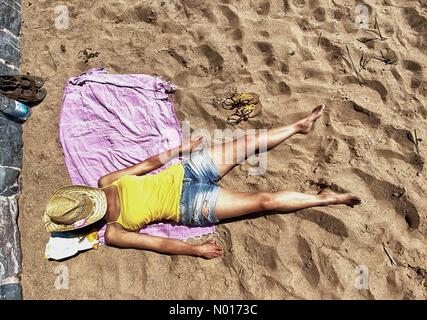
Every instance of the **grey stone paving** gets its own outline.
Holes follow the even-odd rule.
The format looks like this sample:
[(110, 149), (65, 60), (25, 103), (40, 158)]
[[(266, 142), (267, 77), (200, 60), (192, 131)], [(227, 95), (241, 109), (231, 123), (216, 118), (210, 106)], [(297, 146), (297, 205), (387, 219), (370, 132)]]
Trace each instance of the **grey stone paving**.
[[(22, 166), (22, 129), (20, 121), (16, 121), (0, 112), (0, 300), (9, 300), (22, 299), (22, 291), (19, 279), (22, 270), (21, 263), (22, 258), (21, 253), (19, 230), (17, 224), (18, 212), (19, 178)], [(19, 45), (19, 38), (21, 19), (21, 0), (0, 0), (0, 74), (17, 74), (19, 69), (20, 50)], [(0, 103), (4, 104), (15, 103), (4, 96), (0, 96)]]

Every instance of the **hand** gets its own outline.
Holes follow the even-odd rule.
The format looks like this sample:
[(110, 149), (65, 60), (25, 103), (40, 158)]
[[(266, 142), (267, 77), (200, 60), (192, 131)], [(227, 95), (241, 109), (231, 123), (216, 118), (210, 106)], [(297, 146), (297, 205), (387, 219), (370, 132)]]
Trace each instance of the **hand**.
[(210, 259), (218, 257), (223, 255), (223, 248), (220, 246), (216, 244), (214, 240), (210, 239), (211, 240), (207, 240), (205, 243), (196, 246), (197, 255), (203, 257), (207, 259)]
[(203, 143), (203, 137), (199, 137), (195, 139), (185, 143), (181, 145), (181, 153), (189, 153), (193, 151), (200, 145)]

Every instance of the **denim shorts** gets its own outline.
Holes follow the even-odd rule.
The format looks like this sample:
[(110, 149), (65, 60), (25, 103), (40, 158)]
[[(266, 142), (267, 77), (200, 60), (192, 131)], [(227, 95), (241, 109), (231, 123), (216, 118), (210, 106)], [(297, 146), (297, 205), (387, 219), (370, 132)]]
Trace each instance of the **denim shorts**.
[(180, 223), (184, 225), (193, 226), (205, 226), (214, 224), (219, 221), (216, 216), (215, 211), (215, 207), (220, 188), (217, 182), (221, 177), (215, 164), (208, 153), (206, 149), (201, 149), (193, 152), (181, 161), (184, 168), (183, 186), (180, 201)]

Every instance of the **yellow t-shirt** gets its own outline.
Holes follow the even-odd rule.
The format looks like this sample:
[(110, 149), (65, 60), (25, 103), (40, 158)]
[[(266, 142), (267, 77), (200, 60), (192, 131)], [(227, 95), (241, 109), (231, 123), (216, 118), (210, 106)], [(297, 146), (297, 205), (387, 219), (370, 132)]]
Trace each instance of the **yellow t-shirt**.
[(122, 225), (126, 230), (136, 231), (140, 229), (145, 225), (149, 224), (155, 221), (168, 220), (172, 220), (179, 222), (179, 215), (180, 199), (183, 183), (184, 170), (181, 164), (177, 163), (156, 174), (140, 176), (130, 175), (124, 176), (112, 183), (118, 188), (121, 205), (121, 211), (119, 217), (116, 222)]

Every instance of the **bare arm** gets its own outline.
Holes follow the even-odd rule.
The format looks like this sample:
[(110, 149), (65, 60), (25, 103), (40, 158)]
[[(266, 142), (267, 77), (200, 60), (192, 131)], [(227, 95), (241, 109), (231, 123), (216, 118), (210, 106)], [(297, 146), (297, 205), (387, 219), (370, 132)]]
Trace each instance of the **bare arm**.
[(105, 236), (106, 242), (109, 245), (122, 248), (144, 249), (161, 253), (179, 255), (188, 255), (208, 258), (208, 259), (220, 256), (223, 254), (223, 249), (212, 241), (209, 241), (201, 245), (194, 245), (179, 240), (148, 235), (124, 230), (121, 226), (115, 224), (113, 225), (109, 225)]
[(165, 151), (159, 154), (146, 159), (138, 164), (129, 167), (121, 170), (116, 171), (102, 177), (98, 181), (98, 187), (102, 188), (108, 186), (113, 182), (123, 176), (128, 175), (143, 175), (148, 173), (161, 167), (173, 159), (183, 154), (183, 153), (192, 151), (195, 148), (202, 142), (201, 138), (198, 139), (190, 142), (190, 143), (173, 148)]

